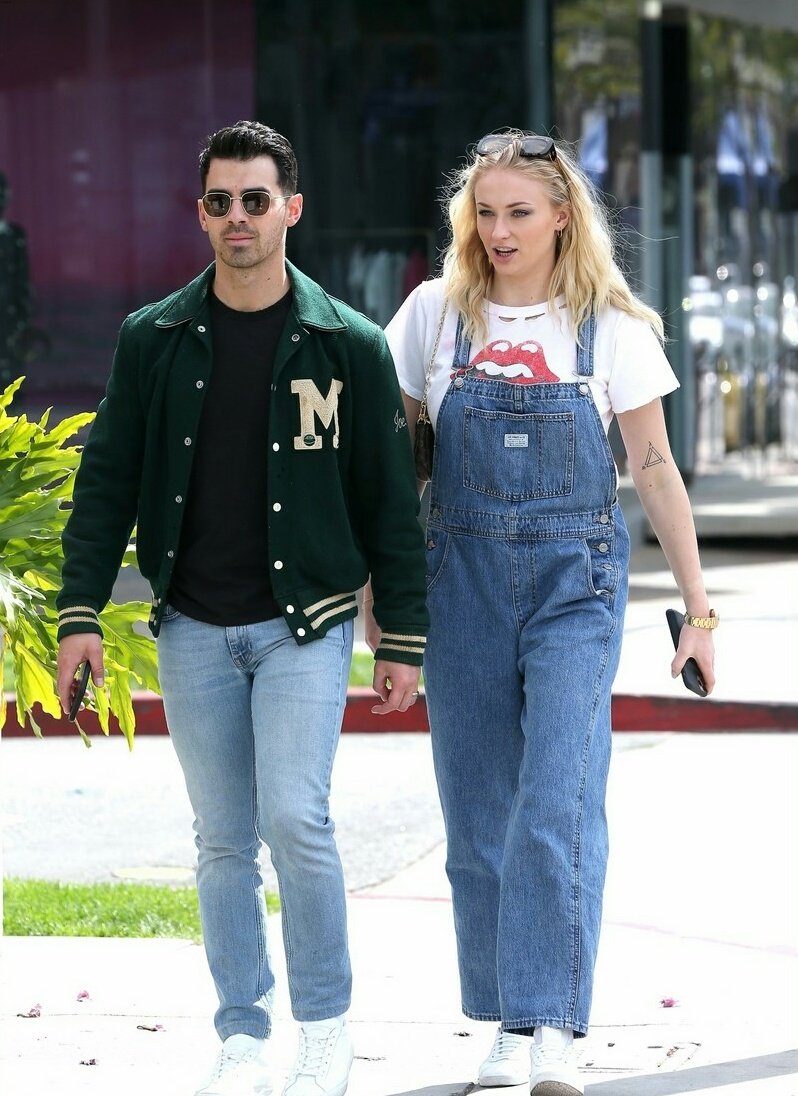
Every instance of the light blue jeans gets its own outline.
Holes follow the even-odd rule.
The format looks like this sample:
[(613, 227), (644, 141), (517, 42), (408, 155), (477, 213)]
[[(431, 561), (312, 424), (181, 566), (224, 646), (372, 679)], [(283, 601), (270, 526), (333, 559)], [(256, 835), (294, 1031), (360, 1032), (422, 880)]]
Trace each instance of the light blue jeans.
[(310, 644), (298, 646), (282, 618), (245, 626), (225, 628), (198, 622), (168, 607), (158, 641), (160, 676), (169, 731), (182, 767), (195, 818), (198, 894), (206, 953), (220, 1003), (214, 1022), (222, 1040), (237, 1032), (261, 1038), (270, 1034), (274, 977), (267, 948), (265, 906), (258, 857), (261, 842), (267, 843), (278, 879), (292, 1012), (298, 1021), (314, 1021), (339, 1015), (349, 1008), (351, 989), (344, 882), (329, 810), (330, 779), (345, 702), (353, 639), (353, 622), (345, 622)]

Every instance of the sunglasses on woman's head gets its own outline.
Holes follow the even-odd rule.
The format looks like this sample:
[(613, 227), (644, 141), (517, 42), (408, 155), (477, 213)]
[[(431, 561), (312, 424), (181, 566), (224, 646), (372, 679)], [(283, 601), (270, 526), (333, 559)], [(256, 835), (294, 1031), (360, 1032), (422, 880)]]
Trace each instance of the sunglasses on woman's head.
[(269, 210), (272, 200), (287, 199), (288, 195), (273, 195), (264, 190), (250, 190), (244, 192), (239, 196), (232, 196), (224, 191), (208, 191), (201, 199), (204, 210), (208, 216), (214, 218), (227, 216), (234, 201), (240, 201), (244, 212), (249, 216), (256, 217), (265, 215)]
[(521, 155), (526, 158), (555, 160), (557, 156), (554, 140), (550, 137), (539, 135), (531, 135), (520, 137), (507, 134), (489, 134), (480, 139), (476, 146), (476, 154), (482, 156), (495, 154), (503, 151), (513, 144), (517, 144)]

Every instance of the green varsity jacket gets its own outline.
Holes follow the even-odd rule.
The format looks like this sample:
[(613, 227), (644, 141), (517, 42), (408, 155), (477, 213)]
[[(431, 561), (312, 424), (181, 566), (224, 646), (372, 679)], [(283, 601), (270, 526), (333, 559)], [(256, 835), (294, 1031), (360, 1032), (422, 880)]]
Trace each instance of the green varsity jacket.
[[(274, 596), (298, 644), (308, 643), (357, 613), (356, 592), (371, 574), (376, 618), (383, 632), (377, 658), (420, 665), (428, 623), (425, 601), (425, 554), (409, 435), (394, 366), (380, 327), (327, 293), (288, 262), (294, 304), (278, 345), (273, 373), (269, 432), (268, 507), (270, 566)], [(213, 364), (207, 295), (215, 273), (213, 264), (185, 288), (127, 317), (122, 326), (107, 389), (86, 443), (75, 483), (72, 511), (63, 534), (62, 588), (58, 595), (59, 638), (78, 632), (102, 633), (99, 616), (107, 602), (134, 525), (139, 569), (153, 589), (150, 629), (157, 636), (177, 553), (202, 403)]]

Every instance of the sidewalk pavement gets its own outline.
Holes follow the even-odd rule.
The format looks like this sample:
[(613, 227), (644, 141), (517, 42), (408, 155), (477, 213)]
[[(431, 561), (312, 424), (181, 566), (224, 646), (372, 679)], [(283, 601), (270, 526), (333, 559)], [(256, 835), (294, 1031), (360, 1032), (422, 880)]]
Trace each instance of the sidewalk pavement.
[[(778, 734), (694, 735), (654, 735), (637, 748), (620, 750), (613, 760), (608, 801), (612, 846), (591, 1033), (578, 1044), (589, 1096), (666, 1096), (684, 1092), (730, 1096), (798, 1096), (798, 817), (798, 736)], [(7, 938), (0, 943), (0, 1073), (3, 1096), (38, 1096), (42, 1093), (189, 1096), (217, 1051), (211, 1020), (216, 1001), (200, 946), (185, 941), (42, 938)], [(450, 902), (441, 845), (387, 881), (348, 896), (355, 985), (350, 1018), (357, 1049), (348, 1096), (464, 1096), (475, 1091), (476, 1068), (492, 1040), (492, 1025), (469, 1022), (460, 1015)], [(273, 1044), (277, 1095), (294, 1053), (297, 1037), (286, 994), (279, 917), (270, 918), (271, 943), (278, 980)], [(40, 1018), (20, 1017), (37, 1004)], [(522, 1096), (524, 1087), (504, 1091)]]

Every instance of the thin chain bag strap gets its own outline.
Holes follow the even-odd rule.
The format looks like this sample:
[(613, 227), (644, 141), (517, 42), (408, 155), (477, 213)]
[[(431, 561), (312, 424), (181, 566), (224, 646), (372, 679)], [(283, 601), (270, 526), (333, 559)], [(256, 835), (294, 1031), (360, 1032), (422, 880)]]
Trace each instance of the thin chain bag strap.
[(428, 412), (428, 397), (432, 373), (439, 346), (447, 310), (448, 303), (445, 299), (443, 306), (431, 356), (426, 369), (423, 393), (419, 408), (419, 413), (415, 428), (414, 443), (414, 455), (417, 480), (425, 482), (431, 481), (434, 449), (434, 432)]

